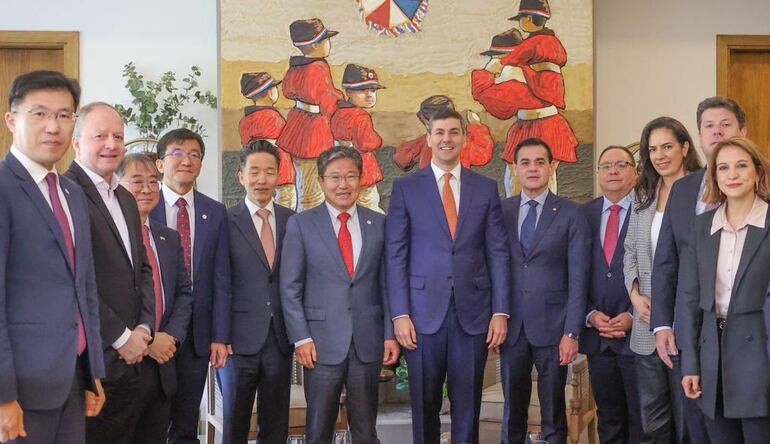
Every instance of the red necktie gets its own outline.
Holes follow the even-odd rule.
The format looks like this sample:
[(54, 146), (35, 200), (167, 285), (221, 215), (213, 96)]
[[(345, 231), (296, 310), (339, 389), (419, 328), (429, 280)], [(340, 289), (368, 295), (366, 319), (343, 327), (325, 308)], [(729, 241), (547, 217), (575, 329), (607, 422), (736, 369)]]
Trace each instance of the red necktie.
[(354, 264), (352, 242), (352, 238), (347, 226), (347, 222), (350, 218), (350, 214), (343, 212), (338, 215), (338, 219), (342, 222), (338, 234), (338, 241), (341, 253), (350, 277), (352, 278), (354, 274)]
[(161, 321), (164, 311), (164, 307), (163, 292), (161, 284), (159, 265), (156, 256), (155, 251), (150, 240), (150, 228), (146, 225), (142, 225), (143, 242), (145, 247), (148, 260), (151, 266), (154, 286), (155, 302), (155, 332), (159, 331)]
[[(69, 264), (74, 274), (75, 270), (75, 255), (74, 244), (68, 220), (60, 199), (58, 191), (57, 176), (55, 173), (48, 173), (45, 178), (48, 185), (51, 204), (55, 217), (62, 231), (67, 251)], [(87, 343), (83, 324), (82, 315), (78, 307), (78, 342), (77, 351), (78, 355), (82, 354), (86, 347)]]
[(611, 264), (618, 242), (619, 228), (619, 214), (622, 208), (620, 205), (615, 204), (610, 207), (611, 212), (605, 229), (604, 244), (604, 254), (608, 265)]
[(189, 214), (187, 210), (187, 203), (185, 199), (180, 197), (175, 204), (179, 209), (177, 215), (177, 232), (179, 233), (184, 253), (184, 262), (190, 276), (192, 275), (191, 260), (191, 235)]
[(451, 172), (446, 172), (444, 175), (444, 183), (443, 188), (442, 203), (445, 213), (451, 237), (455, 240), (457, 222), (458, 218), (455, 198), (451, 186), (451, 180), (453, 176)]

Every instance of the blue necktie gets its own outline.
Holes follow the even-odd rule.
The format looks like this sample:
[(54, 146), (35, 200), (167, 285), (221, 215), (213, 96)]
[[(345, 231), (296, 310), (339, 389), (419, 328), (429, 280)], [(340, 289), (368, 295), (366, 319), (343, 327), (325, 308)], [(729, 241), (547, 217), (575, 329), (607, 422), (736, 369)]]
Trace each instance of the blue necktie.
[(530, 207), (521, 227), (520, 234), (520, 242), (524, 255), (528, 254), (533, 242), (536, 227), (537, 217), (537, 211), (538, 202), (535, 200), (531, 200), (527, 202)]

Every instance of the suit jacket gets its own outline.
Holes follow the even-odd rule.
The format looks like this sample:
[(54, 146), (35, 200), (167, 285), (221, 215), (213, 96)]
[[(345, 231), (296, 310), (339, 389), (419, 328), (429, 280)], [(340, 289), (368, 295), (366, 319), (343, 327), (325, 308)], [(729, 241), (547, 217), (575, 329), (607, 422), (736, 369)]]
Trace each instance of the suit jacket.
[(536, 227), (533, 244), (530, 253), (524, 256), (519, 240), (518, 221), (521, 195), (505, 199), (502, 203), (504, 225), (508, 232), (511, 261), (511, 285), (512, 311), (508, 329), (507, 345), (515, 344), (523, 327), (530, 344), (540, 347), (558, 345), (563, 335), (570, 333), (580, 334), (585, 324), (585, 318), (589, 278), (591, 233), (584, 215), (578, 204), (549, 192)]
[[(604, 205), (604, 197), (600, 197), (582, 206), (584, 213), (592, 234), (591, 247), (591, 271), (589, 279), (589, 286), (586, 315), (594, 310), (599, 310), (612, 318), (624, 312), (632, 312), (632, 307), (623, 274), (624, 240), (627, 234), (632, 207), (627, 213), (619, 235), (617, 244), (611, 262), (607, 263), (604, 252), (601, 235), (601, 218)], [(586, 328), (580, 339), (580, 352), (586, 354), (599, 354), (608, 349), (618, 354), (630, 355), (629, 343), (630, 335), (620, 339), (609, 339), (600, 337), (599, 332), (593, 328)]]
[[(192, 256), (193, 278), (193, 310), (192, 319), (193, 337), (187, 339), (192, 340), (196, 354), (201, 357), (210, 356), (210, 343), (230, 343), (230, 320), (231, 314), (229, 243), (226, 209), (224, 205), (195, 190), (194, 194), (195, 208), (195, 230)], [(150, 218), (167, 226), (164, 197), (161, 192), (159, 205), (150, 213)]]
[(289, 218), (283, 243), (280, 273), (281, 301), (290, 343), (312, 337), (317, 351), (317, 362), (324, 365), (336, 365), (346, 360), (352, 343), (359, 359), (364, 362), (374, 362), (382, 359), (385, 339), (394, 339), (386, 290), (384, 257), (385, 229), (384, 216), (361, 206), (356, 206), (362, 237), (362, 247), (352, 280), (345, 266), (329, 213), (326, 205), (321, 205)]
[(394, 181), (387, 221), (387, 276), (392, 316), (409, 315), (418, 334), (433, 334), (442, 326), (453, 294), (459, 322), (464, 331), (471, 335), (486, 334), (490, 319), (494, 313), (510, 314), (510, 259), (506, 249), (507, 237), (503, 227), (497, 185), (494, 181), (464, 168), (461, 170), (458, 220), (455, 240), (451, 237), (436, 180), (431, 166)]
[(674, 318), (677, 289), (677, 285), (681, 280), (679, 273), (680, 259), (687, 248), (691, 224), (695, 217), (699, 191), (705, 172), (705, 168), (677, 180), (672, 187), (666, 207), (653, 266), (655, 279), (652, 283), (652, 292), (655, 296), (652, 301), (651, 310), (651, 329), (664, 326), (673, 327), (676, 323)]
[(232, 311), (231, 344), (234, 352), (243, 355), (253, 355), (261, 350), (268, 336), (271, 320), (281, 350), (287, 354), (291, 352), (284, 322), (280, 294), (280, 277), (281, 249), (288, 219), (294, 212), (275, 203), (276, 250), (273, 267), (271, 269), (247, 205), (243, 201), (228, 210), (230, 241), (230, 261), (232, 292)]
[(767, 293), (770, 265), (770, 211), (767, 215), (764, 229), (749, 225), (745, 244), (736, 273), (727, 315), (727, 325), (722, 333), (720, 346), (716, 323), (715, 302), (716, 269), (722, 230), (710, 235), (715, 210), (696, 216), (688, 242), (688, 248), (682, 259), (682, 279), (677, 307), (677, 316), (680, 322), (678, 337), (681, 349), (682, 375), (700, 375), (702, 395), (697, 402), (708, 417), (715, 418), (719, 357), (721, 347), (722, 383), (724, 417), (732, 418), (747, 418), (768, 416), (770, 412), (770, 365), (766, 351), (767, 335), (763, 311)]
[(13, 154), (8, 154), (0, 164), (0, 242), (0, 358), (0, 403), (17, 400), (23, 409), (44, 410), (59, 408), (68, 397), (75, 372), (78, 340), (78, 309), (82, 317), (88, 345), (86, 350), (88, 379), (104, 377), (105, 373), (99, 330), (99, 313), (86, 200), (81, 190), (67, 178), (61, 176), (60, 181), (72, 218), (76, 265), (74, 273), (70, 266), (63, 234), (51, 208), (28, 172)]
[[(651, 298), (653, 302), (659, 295), (652, 292), (653, 274), (653, 260), (651, 240), (651, 228), (655, 214), (658, 200), (657, 196), (650, 206), (638, 212), (638, 201), (634, 200), (631, 211), (628, 229), (624, 244), (625, 249), (624, 262), (625, 287), (630, 296), (634, 281), (638, 281), (640, 296)], [(630, 340), (630, 347), (636, 354), (649, 355), (656, 351), (655, 337), (648, 322), (642, 321), (639, 316), (634, 316)], [(663, 245), (659, 234), (656, 250)]]
[[(182, 246), (177, 232), (155, 221), (149, 221), (157, 253), (164, 292), (165, 307), (159, 330), (172, 336), (180, 343), (186, 340), (187, 329), (192, 315), (192, 287), (188, 273), (185, 267)], [(159, 366), (161, 385), (167, 398), (171, 398), (176, 392), (177, 387), (175, 358)]]
[(132, 259), (129, 257), (114, 221), (93, 182), (86, 173), (77, 163), (73, 162), (65, 176), (74, 181), (82, 188), (87, 198), (93, 245), (93, 255), (100, 306), (101, 334), (107, 376), (107, 380), (115, 380), (120, 378), (129, 366), (121, 359), (112, 345), (124, 332), (126, 328), (132, 330), (141, 324), (146, 324), (152, 330), (155, 324), (155, 302), (151, 267), (148, 262), (142, 239), (140, 216), (134, 197), (120, 185), (114, 192), (122, 210), (128, 228)]

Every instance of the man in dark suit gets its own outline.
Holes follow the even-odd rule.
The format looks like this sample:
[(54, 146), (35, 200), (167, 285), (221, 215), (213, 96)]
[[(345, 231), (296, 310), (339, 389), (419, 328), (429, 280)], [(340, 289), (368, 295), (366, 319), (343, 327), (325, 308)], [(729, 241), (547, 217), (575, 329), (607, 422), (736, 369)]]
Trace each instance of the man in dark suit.
[[(687, 247), (691, 224), (696, 215), (701, 214), (709, 208), (704, 201), (705, 191), (705, 168), (686, 176), (676, 182), (672, 188), (662, 222), (653, 265), (652, 279), (651, 327), (655, 333), (657, 353), (663, 362), (669, 367), (679, 369), (678, 348), (675, 334), (676, 320), (675, 311), (678, 288), (678, 283), (682, 278), (679, 274), (681, 260)], [(716, 143), (736, 136), (745, 136), (747, 132), (745, 114), (738, 104), (731, 99), (720, 97), (711, 97), (701, 102), (698, 106), (696, 115), (701, 149), (708, 159)], [(708, 442), (702, 414), (693, 401), (685, 400), (685, 420), (692, 442)], [(682, 380), (680, 373), (675, 380)]]
[(85, 197), (77, 185), (57, 173), (55, 164), (65, 153), (70, 143), (80, 92), (77, 82), (57, 72), (37, 71), (20, 76), (14, 80), (9, 93), (9, 110), (3, 118), (14, 139), (9, 152), (0, 164), (0, 334), (0, 442), (49, 443), (79, 443), (84, 441), (86, 415), (93, 416), (99, 413), (105, 400), (100, 380), (104, 377), (104, 363), (99, 330), (99, 316), (89, 224)]
[(336, 147), (323, 152), (318, 159), (319, 182), (326, 198), (326, 203), (290, 217), (283, 243), (280, 273), (280, 288), (282, 307), (290, 341), (295, 345), (296, 360), (304, 367), (304, 383), (307, 406), (306, 437), (309, 444), (331, 444), (343, 386), (346, 390), (346, 401), (353, 443), (379, 444), (376, 429), (379, 375), (382, 364), (395, 364), (399, 353), (398, 345), (394, 339), (385, 285), (384, 244), (385, 219), (383, 215), (355, 204), (359, 196), (362, 158), (354, 148)]
[(175, 354), (179, 343), (184, 342), (192, 311), (191, 283), (183, 260), (183, 252), (178, 234), (164, 225), (149, 220), (148, 216), (160, 200), (159, 173), (153, 160), (142, 154), (131, 154), (126, 156), (116, 173), (122, 186), (129, 190), (137, 201), (142, 226), (143, 242), (153, 274), (155, 309), (154, 337), (148, 348), (148, 356), (141, 362), (141, 390), (134, 395), (142, 398), (142, 410), (136, 430), (135, 443), (165, 443), (170, 419), (171, 401), (177, 390)]
[(502, 348), (501, 369), (505, 400), (502, 437), (504, 443), (524, 443), (527, 436), (527, 415), (531, 392), (531, 372), (533, 363), (538, 373), (538, 392), (541, 414), (542, 439), (554, 443), (566, 442), (567, 429), (564, 392), (568, 365), (575, 359), (578, 351), (578, 338), (584, 326), (590, 262), (590, 230), (579, 206), (570, 200), (561, 198), (549, 192), (548, 185), (555, 166), (550, 149), (541, 139), (527, 139), (516, 145), (514, 163), (522, 188), (522, 194), (507, 199), (502, 203), (503, 217), (510, 242), (512, 289), (512, 305), (508, 339)]
[(193, 189), (195, 182), (200, 172), (206, 149), (201, 136), (187, 129), (175, 129), (167, 133), (158, 141), (157, 148), (159, 159), (156, 163), (163, 177), (160, 202), (150, 215), (151, 219), (174, 229), (179, 233), (184, 253), (184, 260), (193, 284), (193, 312), (187, 335), (188, 340), (183, 343), (177, 353), (177, 371), (178, 391), (172, 403), (169, 443), (198, 443), (197, 433), (200, 404), (206, 379), (209, 361), (214, 368), (222, 368), (227, 358), (230, 328), (230, 270), (227, 214), (224, 205)]
[(451, 433), (453, 442), (478, 442), (480, 405), (483, 376), (488, 350), (497, 350), (506, 338), (507, 319), (510, 313), (510, 273), (506, 234), (503, 226), (496, 183), (461, 166), (460, 157), (465, 141), (466, 126), (462, 117), (455, 110), (445, 109), (435, 113), (429, 122), (427, 140), (432, 152), (432, 159), (429, 167), (399, 179), (394, 183), (387, 223), (387, 272), (391, 310), (396, 338), (407, 351), (414, 443), (438, 443), (440, 436), (439, 414), (442, 402), (442, 389), (445, 379), (448, 384), (452, 418)]
[(631, 212), (633, 195), (632, 191), (637, 175), (633, 156), (627, 148), (620, 146), (608, 146), (599, 156), (597, 171), (599, 187), (604, 195), (582, 206), (592, 234), (591, 269), (587, 306), (586, 326), (579, 344), (580, 353), (588, 355), (589, 375), (597, 405), (599, 422), (598, 433), (602, 443), (617, 444), (640, 443), (642, 436), (634, 357), (629, 347), (629, 332), (632, 326), (632, 306), (624, 282), (623, 267), (624, 241)]
[(241, 150), (238, 178), (246, 193), (245, 200), (228, 210), (230, 238), (230, 262), (232, 277), (232, 312), (231, 345), (233, 354), (224, 368), (218, 371), (222, 386), (224, 410), (223, 443), (246, 443), (248, 435), (255, 396), (259, 392), (257, 414), (259, 429), (257, 440), (261, 443), (283, 444), (287, 441), (288, 429), (292, 351), (287, 335), (281, 307), (279, 280), (280, 254), (287, 221), (294, 212), (275, 203), (273, 198), (278, 180), (280, 156), (276, 147), (266, 140), (255, 140)]
[(134, 431), (140, 419), (141, 403), (135, 395), (141, 384), (139, 364), (147, 353), (155, 322), (155, 304), (152, 275), (143, 244), (140, 217), (133, 195), (119, 185), (115, 172), (124, 156), (124, 123), (116, 110), (109, 104), (97, 102), (84, 106), (79, 112), (72, 141), (77, 156), (65, 175), (81, 187), (87, 198), (92, 237), (97, 289), (99, 295), (102, 345), (104, 352), (106, 375), (104, 386), (108, 399), (101, 415), (87, 420), (86, 437), (88, 442), (101, 443), (108, 442), (113, 443), (132, 442)]

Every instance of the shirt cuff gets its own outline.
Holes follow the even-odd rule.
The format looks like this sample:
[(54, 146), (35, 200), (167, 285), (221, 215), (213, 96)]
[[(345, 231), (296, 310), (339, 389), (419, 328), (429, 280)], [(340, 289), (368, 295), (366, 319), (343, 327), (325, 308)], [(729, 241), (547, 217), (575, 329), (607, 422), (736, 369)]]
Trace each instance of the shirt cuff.
[(653, 329), (653, 333), (655, 334), (661, 331), (668, 330), (672, 330), (672, 327), (668, 326), (661, 326)]
[(590, 323), (589, 321), (591, 317), (597, 310), (593, 309), (595, 310), (592, 310), (586, 315), (585, 320), (585, 326), (589, 328), (590, 328), (594, 327)]
[(132, 332), (127, 328), (126, 327), (124, 331), (121, 335), (117, 340), (112, 343), (112, 347), (117, 350), (119, 349), (127, 343), (129, 339)]
[(145, 324), (140, 324), (136, 327), (140, 327), (146, 330), (149, 335), (152, 335), (152, 332), (149, 326)]
[(307, 338), (298, 341), (294, 343), (295, 348), (299, 347), (305, 344), (313, 342), (313, 339), (311, 338)]
[(509, 314), (500, 312), (501, 313), (494, 313), (493, 316), (503, 316), (507, 319), (511, 318)]
[(392, 321), (394, 321), (401, 318), (409, 318), (410, 316), (406, 314), (404, 315), (397, 316), (392, 318)]

